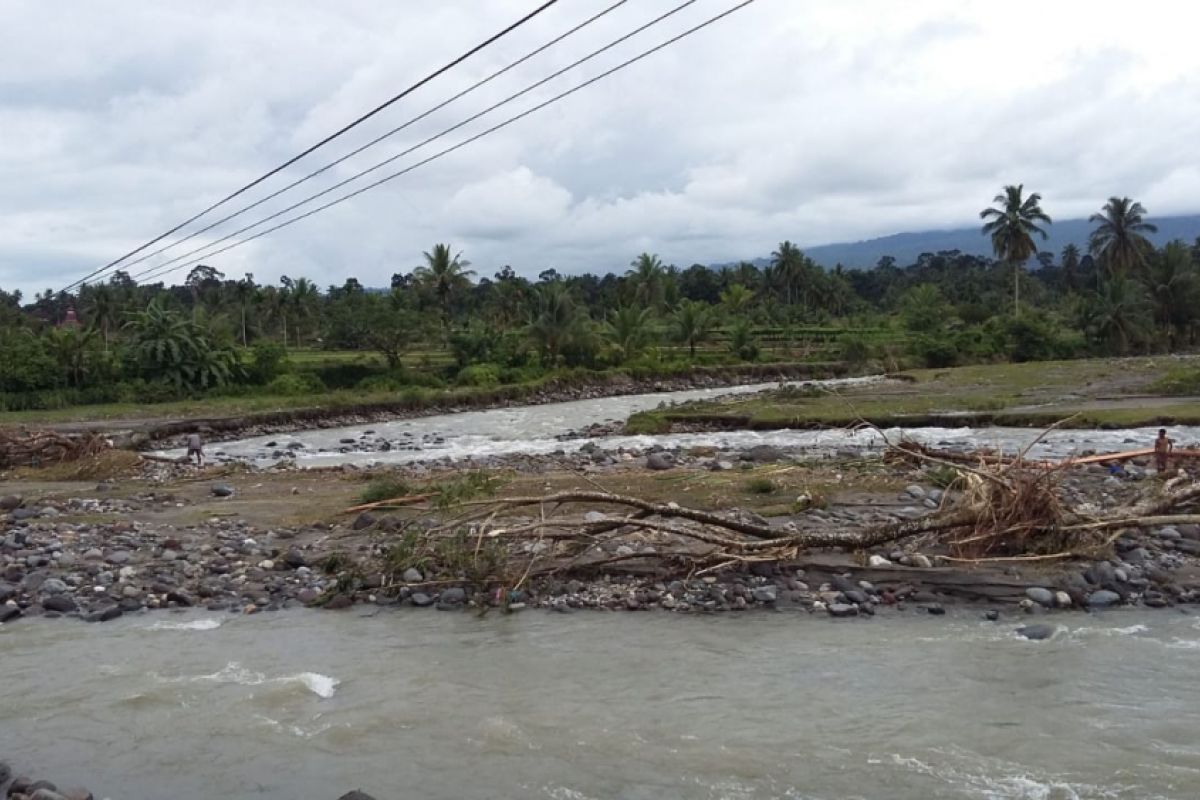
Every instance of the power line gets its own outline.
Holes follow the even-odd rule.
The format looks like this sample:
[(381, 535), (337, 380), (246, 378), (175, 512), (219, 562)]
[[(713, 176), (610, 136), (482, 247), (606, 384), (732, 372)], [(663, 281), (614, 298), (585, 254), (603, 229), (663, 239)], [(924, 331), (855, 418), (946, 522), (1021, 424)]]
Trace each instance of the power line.
[(335, 160), (252, 203), (245, 206), (185, 236), (150, 253), (144, 254), (123, 264), (126, 269), (144, 262), (197, 237), (263, 204), (320, 175), (415, 124), (529, 60), (623, 5), (630, 0), (618, 0), (616, 2), (534, 50), (438, 104)]
[[(150, 280), (175, 270), (166, 268), (254, 229), (335, 191), (457, 130), (526, 94), (655, 25), (693, 4), (697, 0), (685, 0), (680, 4), (570, 64), (533, 83), (475, 114), (378, 163), (251, 224), (234, 231), (214, 241), (175, 257), (133, 276), (138, 281)], [(682, 35), (687, 35), (719, 19), (724, 15), (719, 15)], [(637, 60), (651, 53), (653, 49), (642, 54)], [(662, 47), (678, 39), (672, 39), (658, 47)], [(725, 13), (731, 13), (742, 6), (738, 6)], [(201, 258), (206, 258), (216, 253), (207, 253)], [(436, 158), (451, 151), (442, 151)], [(429, 158), (417, 164), (429, 163)], [(388, 178), (396, 177), (411, 168)], [(374, 182), (368, 188), (379, 184)], [(477, 136), (466, 141), (474, 141)]]
[(392, 105), (503, 37), (520, 27), (558, 2), (558, 0), (546, 0), (542, 4), (516, 21), (402, 91), (276, 167), (162, 234), (67, 286), (63, 291), (67, 291), (150, 247), (278, 173)]

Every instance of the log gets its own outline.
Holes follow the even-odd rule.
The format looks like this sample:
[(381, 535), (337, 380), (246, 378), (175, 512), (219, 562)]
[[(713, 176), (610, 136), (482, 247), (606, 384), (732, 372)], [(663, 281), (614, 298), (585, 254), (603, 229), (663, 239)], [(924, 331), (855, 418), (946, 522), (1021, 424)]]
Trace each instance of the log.
[(355, 513), (379, 508), (383, 507), (402, 506), (410, 505), (428, 500), (434, 495), (430, 493), (410, 495), (353, 506), (345, 509), (341, 513)]

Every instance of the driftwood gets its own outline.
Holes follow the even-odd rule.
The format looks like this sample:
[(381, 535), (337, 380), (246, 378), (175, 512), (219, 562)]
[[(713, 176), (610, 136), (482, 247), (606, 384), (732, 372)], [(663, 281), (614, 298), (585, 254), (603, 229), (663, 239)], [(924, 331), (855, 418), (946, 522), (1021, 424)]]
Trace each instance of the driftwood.
[(108, 440), (100, 434), (65, 434), (47, 430), (0, 430), (0, 468), (9, 468), (19, 466), (38, 466), (74, 460), (94, 455), (110, 447)]
[(354, 506), (344, 509), (342, 513), (348, 514), (384, 508), (396, 508), (420, 503), (428, 500), (435, 495), (431, 493), (408, 495)]

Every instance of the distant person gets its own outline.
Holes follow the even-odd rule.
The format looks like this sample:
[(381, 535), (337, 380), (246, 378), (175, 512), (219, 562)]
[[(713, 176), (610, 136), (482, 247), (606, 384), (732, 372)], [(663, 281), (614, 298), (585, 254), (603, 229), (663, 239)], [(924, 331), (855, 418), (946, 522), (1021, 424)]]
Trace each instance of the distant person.
[(1108, 469), (1110, 476), (1117, 478), (1123, 478), (1128, 477), (1128, 474), (1122, 465), (1118, 462), (1110, 462), (1108, 465)]
[(197, 466), (203, 466), (203, 458), (202, 441), (199, 433), (193, 433), (187, 436), (187, 458), (189, 462), (194, 458)]
[(1168, 468), (1169, 456), (1173, 451), (1174, 443), (1172, 439), (1168, 438), (1166, 429), (1160, 429), (1157, 437), (1154, 443), (1154, 452), (1157, 471), (1160, 474), (1165, 474)]

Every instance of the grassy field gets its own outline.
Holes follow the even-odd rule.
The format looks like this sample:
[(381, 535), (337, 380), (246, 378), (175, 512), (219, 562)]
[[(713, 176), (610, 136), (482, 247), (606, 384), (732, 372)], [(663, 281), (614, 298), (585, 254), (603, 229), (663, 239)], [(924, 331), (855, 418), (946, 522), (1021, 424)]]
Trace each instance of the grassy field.
[(1013, 364), (982, 365), (938, 370), (916, 370), (902, 374), (903, 381), (836, 391), (784, 389), (758, 396), (697, 403), (637, 415), (629, 421), (631, 432), (665, 431), (677, 423), (706, 423), (719, 426), (761, 429), (851, 425), (860, 420), (889, 425), (940, 424), (954, 419), (1004, 425), (1041, 426), (1075, 415), (1068, 424), (1075, 427), (1119, 427), (1160, 424), (1200, 424), (1200, 397), (1162, 394), (1164, 375), (1190, 369), (1200, 369), (1200, 358), (1150, 357)]

